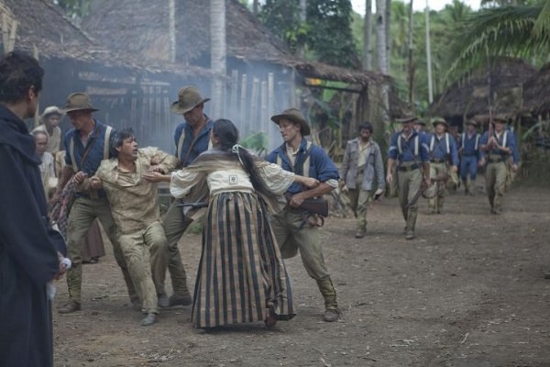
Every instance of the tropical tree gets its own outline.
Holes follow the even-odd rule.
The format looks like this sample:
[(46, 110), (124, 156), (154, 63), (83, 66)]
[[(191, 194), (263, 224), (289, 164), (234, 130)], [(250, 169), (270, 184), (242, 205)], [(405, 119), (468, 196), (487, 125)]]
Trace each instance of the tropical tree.
[(365, 0), (365, 11), (364, 22), (363, 45), (363, 70), (368, 71), (372, 70), (372, 22), (373, 18), (372, 13), (372, 0)]
[(451, 54), (454, 60), (449, 72), (449, 77), (454, 78), (486, 63), (489, 57), (505, 55), (529, 58), (536, 58), (542, 55), (546, 60), (550, 54), (550, 0), (535, 0), (532, 4), (498, 7), (493, 7), (481, 10), (467, 19), (455, 40)]

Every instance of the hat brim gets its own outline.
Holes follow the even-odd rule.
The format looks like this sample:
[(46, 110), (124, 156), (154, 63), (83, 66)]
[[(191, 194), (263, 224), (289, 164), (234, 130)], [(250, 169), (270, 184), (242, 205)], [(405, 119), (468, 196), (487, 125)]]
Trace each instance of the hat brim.
[(408, 117), (406, 118), (402, 118), (396, 119), (396, 121), (402, 124), (411, 122), (412, 123), (416, 122), (419, 119), (415, 117)]
[(62, 114), (66, 114), (70, 112), (77, 111), (90, 111), (92, 112), (99, 111), (99, 109), (93, 108), (85, 108), (76, 107), (72, 108), (60, 109), (60, 111)]
[(296, 116), (288, 114), (278, 114), (280, 115), (275, 115), (271, 117), (271, 120), (278, 125), (279, 125), (281, 119), (285, 119), (298, 123), (300, 123), (300, 128), (302, 136), (306, 136), (310, 135), (311, 131), (311, 130), (308, 123), (304, 120), (296, 117)]
[(443, 121), (436, 121), (432, 123), (435, 128), (438, 124), (441, 124), (448, 128), (449, 126), (447, 122)]
[(197, 106), (206, 102), (210, 101), (210, 98), (204, 98), (198, 103), (194, 105), (187, 108), (181, 108), (181, 107), (178, 100), (172, 103), (171, 108), (171, 112), (175, 114), (184, 114), (190, 111)]

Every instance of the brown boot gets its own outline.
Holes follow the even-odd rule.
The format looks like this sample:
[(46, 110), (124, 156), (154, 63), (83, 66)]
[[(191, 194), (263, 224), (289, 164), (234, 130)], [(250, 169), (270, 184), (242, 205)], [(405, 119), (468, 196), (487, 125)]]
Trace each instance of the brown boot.
[(355, 235), (355, 238), (363, 238), (365, 235), (366, 230), (361, 228), (359, 229), (358, 229)]
[(59, 314), (67, 314), (82, 310), (81, 309), (81, 304), (73, 300), (70, 300), (70, 301), (58, 309)]
[(332, 322), (337, 321), (340, 317), (340, 312), (338, 308), (336, 297), (336, 292), (329, 276), (321, 280), (317, 280), (318, 287), (325, 301), (325, 310), (323, 319), (327, 322)]

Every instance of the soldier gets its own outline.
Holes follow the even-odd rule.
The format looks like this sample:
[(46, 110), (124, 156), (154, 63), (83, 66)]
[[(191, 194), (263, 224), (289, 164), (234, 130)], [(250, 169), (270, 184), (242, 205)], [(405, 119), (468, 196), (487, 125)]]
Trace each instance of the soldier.
[[(402, 124), (402, 130), (395, 133), (392, 137), (388, 153), (387, 175), (386, 179), (389, 185), (394, 179), (398, 179), (398, 195), (403, 217), (406, 223), (404, 234), (406, 239), (410, 240), (415, 238), (415, 228), (417, 216), (417, 203), (414, 199), (416, 195), (421, 191), (423, 182), (427, 186), (431, 185), (429, 176), (430, 166), (428, 148), (420, 136), (413, 128), (415, 117), (407, 117), (399, 120)], [(395, 165), (397, 170), (397, 178), (393, 177), (393, 172)]]
[(485, 174), (485, 178), (486, 190), (491, 208), (491, 214), (501, 214), (502, 210), (502, 200), (505, 190), (507, 174), (506, 160), (511, 156), (513, 160), (512, 170), (517, 171), (518, 156), (514, 152), (516, 149), (516, 142), (513, 134), (506, 130), (507, 117), (500, 115), (493, 118), (494, 130), (490, 136), (488, 131), (484, 133), (480, 140), (480, 147), (482, 154), (481, 165), (486, 163)]
[(423, 119), (419, 118), (415, 118), (414, 125), (414, 127), (415, 131), (419, 134), (422, 139), (426, 141), (426, 145), (428, 140), (430, 135), (430, 133), (425, 130), (426, 124), (426, 123)]
[(307, 120), (298, 109), (291, 108), (278, 115), (271, 116), (271, 120), (278, 124), (284, 143), (267, 156), (266, 160), (279, 165), (285, 170), (293, 172), (298, 175), (314, 178), (321, 182), (315, 189), (306, 190), (295, 182), (286, 192), (290, 199), (288, 204), (282, 212), (274, 216), (272, 226), (283, 257), (288, 258), (296, 256), (299, 250), (306, 270), (311, 278), (315, 279), (325, 302), (324, 321), (331, 322), (337, 321), (340, 315), (337, 303), (337, 296), (324, 260), (319, 235), (320, 218), (311, 213), (302, 211), (299, 207), (305, 199), (319, 197), (335, 189), (338, 185), (338, 172), (335, 166), (323, 149), (307, 141), (304, 137), (310, 134), (310, 128)]
[(161, 294), (159, 287), (158, 274), (151, 273), (151, 260), (156, 264), (167, 263), (166, 238), (160, 218), (160, 213), (157, 192), (157, 185), (142, 178), (145, 173), (152, 170), (163, 173), (167, 173), (175, 168), (179, 163), (178, 159), (154, 148), (139, 149), (132, 129), (124, 129), (116, 134), (113, 143), (116, 157), (109, 160), (103, 160), (95, 176), (89, 180), (92, 188), (97, 190), (103, 188), (106, 192), (117, 227), (118, 239), (126, 260), (128, 268), (142, 305), (142, 312), (147, 315), (141, 322), (141, 326), (149, 326), (156, 322), (157, 309), (157, 294)]
[[(180, 89), (177, 101), (172, 104), (171, 112), (182, 115), (185, 121), (177, 126), (174, 137), (176, 148), (176, 155), (182, 167), (186, 167), (199, 155), (211, 147), (210, 132), (214, 122), (203, 112), (204, 104), (211, 98), (203, 98), (195, 87), (187, 86)], [(169, 257), (167, 266), (172, 280), (173, 294), (168, 300), (164, 290), (164, 276), (159, 280), (162, 292), (159, 296), (159, 304), (163, 307), (192, 304), (192, 299), (187, 284), (187, 278), (178, 247), (178, 241), (193, 220), (192, 216), (196, 214), (191, 210), (184, 216), (180, 200), (176, 200), (169, 208), (164, 220), (164, 229), (166, 234)], [(166, 274), (166, 264), (152, 264), (158, 274)]]
[[(430, 178), (435, 181), (436, 178), (447, 174), (451, 175), (451, 180), (457, 181), (456, 174), (458, 170), (458, 155), (455, 141), (452, 135), (446, 131), (448, 124), (443, 118), (435, 118), (433, 121), (435, 132), (429, 137), (430, 171)], [(440, 214), (442, 211), (445, 197), (447, 192), (445, 187), (444, 182), (438, 183), (437, 193), (433, 198), (429, 199), (430, 212)]]
[(79, 187), (88, 176), (92, 176), (97, 170), (102, 160), (112, 157), (110, 150), (110, 139), (113, 132), (113, 128), (102, 123), (93, 117), (93, 112), (98, 111), (92, 105), (90, 98), (86, 93), (75, 92), (69, 95), (63, 111), (67, 113), (74, 127), (65, 134), (64, 141), (66, 153), (65, 162), (52, 203), (59, 201), (61, 192), (71, 178), (77, 187), (68, 219), (67, 236), (68, 253), (72, 263), (72, 267), (67, 273), (67, 281), (70, 299), (68, 303), (58, 309), (59, 313), (70, 313), (81, 310), (82, 266), (81, 243), (96, 218), (100, 220), (112, 244), (115, 258), (122, 271), (131, 301), (135, 303), (139, 301), (120, 246), (116, 236), (116, 228), (104, 190), (88, 190), (84, 187)]
[(32, 132), (38, 131), (42, 131), (46, 133), (48, 137), (48, 145), (46, 151), (51, 153), (54, 157), (59, 150), (61, 142), (61, 130), (59, 126), (60, 120), (63, 115), (59, 108), (55, 106), (48, 106), (44, 111), (40, 117), (40, 120), (42, 124), (35, 128)]
[[(348, 141), (346, 148), (340, 173), (344, 185), (343, 190), (348, 192), (352, 209), (357, 219), (357, 231), (355, 235), (356, 238), (363, 238), (366, 232), (366, 227), (367, 223), (366, 219), (368, 202), (373, 196), (376, 197), (382, 194), (385, 188), (385, 184), (384, 171), (382, 157), (379, 145), (371, 138), (374, 129), (369, 121), (359, 126), (359, 137)], [(377, 190), (372, 196), (373, 184), (376, 175), (377, 181)]]
[(466, 122), (466, 131), (461, 134), (460, 139), (460, 147), (458, 151), (461, 156), (460, 165), (460, 174), (463, 185), (464, 183), (465, 194), (474, 195), (475, 184), (480, 156), (479, 143), (481, 135), (476, 131), (477, 123), (475, 120), (471, 119)]

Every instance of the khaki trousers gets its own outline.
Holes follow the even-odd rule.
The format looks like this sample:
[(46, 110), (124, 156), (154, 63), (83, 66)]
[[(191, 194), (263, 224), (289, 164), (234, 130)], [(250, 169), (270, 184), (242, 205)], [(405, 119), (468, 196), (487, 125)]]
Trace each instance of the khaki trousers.
[(285, 210), (274, 216), (271, 224), (283, 258), (290, 258), (296, 256), (299, 249), (303, 264), (309, 276), (316, 280), (321, 280), (330, 276), (324, 261), (319, 235), (319, 227), (312, 227), (307, 224), (303, 224), (303, 217), (300, 211), (291, 208), (287, 206)]
[(131, 299), (137, 298), (137, 294), (128, 270), (126, 262), (116, 235), (116, 228), (107, 199), (90, 199), (82, 197), (77, 197), (72, 205), (68, 219), (67, 238), (68, 255), (72, 263), (72, 267), (67, 272), (67, 281), (70, 298), (74, 301), (81, 303), (82, 273), (81, 243), (96, 218), (98, 218), (112, 244), (115, 259), (122, 271), (129, 295)]
[[(447, 190), (444, 183), (437, 182), (437, 193), (435, 197), (428, 200), (430, 210), (433, 212), (439, 212), (443, 209), (444, 199), (447, 194)], [(430, 165), (430, 179), (436, 179), (439, 174), (445, 173), (449, 172), (446, 163), (436, 163), (432, 162)]]
[(404, 219), (406, 223), (406, 230), (414, 232), (415, 228), (418, 206), (417, 202), (407, 208), (407, 204), (412, 200), (416, 193), (420, 190), (422, 182), (422, 174), (419, 168), (409, 171), (402, 171), (398, 170), (397, 174), (399, 191), (398, 192), (399, 201)]
[(350, 205), (352, 209), (357, 220), (357, 230), (365, 230), (366, 228), (367, 222), (366, 218), (367, 214), (368, 204), (371, 197), (371, 191), (363, 190), (361, 188), (363, 178), (363, 174), (359, 174), (356, 178), (356, 189), (349, 189), (348, 196), (350, 200)]
[(485, 176), (486, 186), (486, 190), (491, 208), (495, 210), (501, 210), (502, 200), (506, 188), (507, 168), (505, 162), (490, 162), (486, 165)]
[[(133, 282), (142, 305), (142, 311), (145, 313), (158, 313), (158, 301), (157, 297), (158, 289), (158, 279), (155, 283), (154, 278), (159, 276), (152, 271), (152, 262), (158, 264), (167, 262), (166, 238), (162, 224), (157, 221), (148, 226), (145, 230), (139, 231), (133, 233), (120, 235), (119, 239), (121, 248), (125, 258)], [(154, 287), (157, 282), (157, 288)]]
[(178, 206), (179, 201), (175, 200), (168, 210), (164, 219), (163, 224), (166, 237), (166, 245), (168, 252), (168, 262), (158, 262), (153, 258), (153, 272), (157, 278), (157, 294), (166, 294), (164, 286), (165, 284), (166, 269), (168, 268), (171, 278), (174, 297), (190, 296), (187, 284), (187, 279), (186, 272), (183, 265), (180, 252), (178, 247), (178, 243), (181, 237), (193, 220), (183, 215), (182, 207)]

